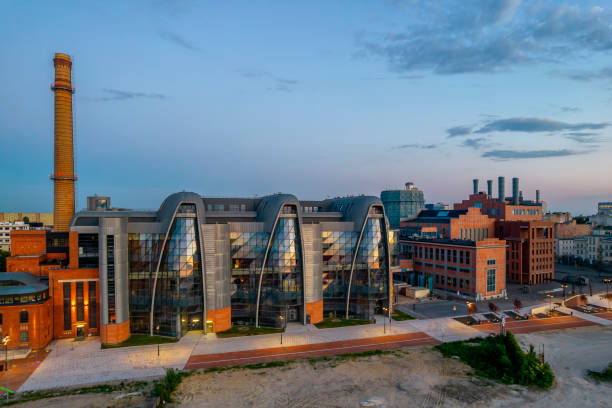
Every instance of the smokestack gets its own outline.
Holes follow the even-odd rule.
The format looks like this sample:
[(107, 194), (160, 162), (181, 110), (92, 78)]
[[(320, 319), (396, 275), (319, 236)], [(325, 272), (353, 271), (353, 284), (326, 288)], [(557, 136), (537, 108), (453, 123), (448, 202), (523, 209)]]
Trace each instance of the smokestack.
[(498, 176), (498, 189), (499, 201), (503, 202), (505, 199), (505, 178), (500, 176), (499, 178)]
[(478, 194), (478, 188), (479, 180), (477, 179), (473, 179), (473, 194)]
[(540, 190), (538, 190), (540, 189), (536, 190), (536, 203), (540, 203), (541, 200), (540, 195)]
[(493, 181), (491, 180), (487, 180), (487, 192), (489, 197), (492, 197), (493, 183)]
[(55, 93), (54, 98), (54, 172), (51, 177), (54, 182), (54, 230), (60, 232), (69, 232), (69, 225), (75, 210), (75, 198), (74, 185), (76, 178), (74, 174), (73, 129), (72, 100), (73, 89), (71, 83), (71, 60), (69, 55), (57, 52), (54, 59), (55, 79), (52, 89)]
[(523, 201), (523, 194), (522, 190), (520, 191), (519, 192), (519, 203), (522, 203)]
[(513, 193), (513, 204), (515, 205), (519, 205), (519, 178), (515, 177), (512, 179)]

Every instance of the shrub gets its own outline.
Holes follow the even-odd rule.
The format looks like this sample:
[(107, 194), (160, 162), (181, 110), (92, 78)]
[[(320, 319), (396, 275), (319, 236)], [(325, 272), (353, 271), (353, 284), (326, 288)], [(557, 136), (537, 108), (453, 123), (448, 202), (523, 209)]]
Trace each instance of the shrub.
[(601, 372), (597, 371), (588, 370), (588, 375), (593, 378), (599, 381), (612, 381), (612, 363), (610, 363), (607, 368), (602, 371)]
[(165, 377), (155, 383), (153, 388), (153, 392), (160, 400), (160, 405), (164, 405), (165, 403), (173, 401), (171, 395), (177, 388), (180, 384), (183, 378), (191, 374), (177, 370), (171, 369), (167, 369)]
[(531, 345), (528, 353), (523, 352), (512, 334), (508, 332), (506, 335), (490, 336), (484, 339), (479, 338), (463, 341), (445, 343), (435, 346), (446, 357), (458, 356), (463, 361), (474, 369), (477, 375), (488, 378), (495, 379), (508, 384), (535, 385), (544, 389), (550, 388), (555, 380), (550, 365), (539, 360)]

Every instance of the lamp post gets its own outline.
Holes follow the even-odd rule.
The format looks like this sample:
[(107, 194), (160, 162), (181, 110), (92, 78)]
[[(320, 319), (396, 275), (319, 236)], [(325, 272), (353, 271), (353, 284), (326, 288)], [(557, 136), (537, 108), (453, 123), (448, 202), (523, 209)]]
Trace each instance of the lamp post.
[(281, 314), (279, 317), (279, 318), (281, 326), (280, 341), (281, 346), (283, 343), (283, 335), (284, 327), (283, 322), (284, 318)]
[(383, 324), (384, 334), (386, 334), (386, 314), (387, 308), (384, 307), (382, 308), (384, 313), (383, 314)]
[(549, 313), (552, 318), (552, 301), (553, 295), (548, 294), (546, 295), (549, 299)]
[(566, 294), (566, 292), (567, 284), (562, 284), (561, 286), (563, 289), (563, 304), (565, 304)]
[(7, 401), (8, 403), (9, 398), (8, 377), (9, 366), (8, 365), (8, 343), (10, 339), (11, 338), (7, 335), (2, 338), (2, 342), (5, 347), (5, 353), (6, 375)]
[(606, 278), (602, 280), (606, 285), (606, 298), (608, 305), (609, 307), (610, 305), (609, 289), (609, 285), (612, 281), (612, 279), (608, 278)]

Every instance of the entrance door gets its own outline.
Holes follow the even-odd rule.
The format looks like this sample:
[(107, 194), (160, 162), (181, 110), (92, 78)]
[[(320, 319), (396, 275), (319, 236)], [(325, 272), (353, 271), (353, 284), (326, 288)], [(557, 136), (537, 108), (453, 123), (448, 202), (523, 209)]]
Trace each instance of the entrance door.
[(76, 337), (79, 338), (84, 338), (85, 336), (84, 327), (82, 326), (78, 327), (76, 327)]
[(297, 309), (294, 308), (290, 308), (288, 311), (288, 321), (297, 321), (298, 319), (298, 314)]

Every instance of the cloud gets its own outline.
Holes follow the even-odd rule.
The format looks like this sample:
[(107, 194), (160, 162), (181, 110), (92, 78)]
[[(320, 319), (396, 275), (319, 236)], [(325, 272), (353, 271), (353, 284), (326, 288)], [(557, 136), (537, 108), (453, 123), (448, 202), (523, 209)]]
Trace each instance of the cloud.
[(294, 88), (301, 82), (299, 80), (280, 77), (274, 75), (266, 71), (253, 70), (251, 71), (242, 71), (241, 74), (243, 77), (251, 79), (262, 79), (266, 80), (272, 84), (265, 89), (272, 91), (287, 92), (293, 92)]
[(201, 51), (201, 49), (177, 33), (165, 30), (159, 30), (158, 33), (161, 38), (171, 42), (179, 46), (189, 50), (197, 52)]
[(582, 110), (581, 108), (577, 107), (565, 106), (561, 106), (560, 108), (562, 112), (568, 113), (572, 113), (581, 112)]
[(574, 141), (578, 143), (582, 143), (586, 144), (593, 143), (597, 143), (601, 141), (597, 136), (599, 135), (595, 133), (583, 132), (572, 132), (567, 134), (566, 133), (565, 137)]
[(493, 120), (474, 132), (481, 134), (490, 133), (496, 131), (503, 132), (507, 131), (516, 132), (540, 132), (563, 131), (600, 130), (608, 127), (610, 123), (581, 123), (573, 124), (542, 118), (509, 118), (507, 119)]
[(605, 53), (612, 50), (612, 14), (607, 10), (568, 5), (551, 2), (547, 5), (516, 0), (483, 1), (475, 0), (439, 0), (434, 2), (420, 2), (405, 10), (404, 19), (408, 28), (400, 31), (380, 33), (361, 33), (357, 39), (361, 54), (376, 57), (386, 61), (392, 70), (402, 73), (420, 71), (444, 75), (481, 72), (496, 72), (520, 65), (563, 60), (595, 53)]
[(472, 131), (472, 127), (466, 126), (455, 126), (457, 127), (452, 127), (446, 130), (447, 134), (448, 134), (448, 138), (450, 138), (467, 135), (471, 133)]
[(393, 150), (410, 149), (410, 148), (415, 149), (422, 149), (429, 150), (437, 148), (440, 145), (436, 144), (406, 144), (402, 145), (399, 145), (392, 148)]
[(461, 146), (466, 147), (468, 147), (476, 150), (484, 146), (487, 139), (483, 138), (467, 138), (469, 139), (465, 139), (461, 145)]
[(560, 150), (526, 150), (528, 151), (520, 150), (495, 150), (483, 152), (482, 157), (500, 161), (515, 159), (532, 159), (539, 158), (560, 157), (584, 154), (588, 152), (582, 151), (578, 151), (566, 149), (562, 149)]
[(599, 80), (612, 80), (612, 66), (608, 67), (605, 67), (598, 70), (577, 70), (562, 72), (557, 71), (553, 71), (552, 73), (563, 76), (570, 79), (578, 81), (587, 82)]
[(94, 100), (101, 101), (109, 101), (124, 100), (141, 98), (150, 99), (166, 99), (167, 95), (159, 93), (149, 93), (129, 91), (115, 89), (103, 88), (102, 91), (108, 95), (94, 99)]

